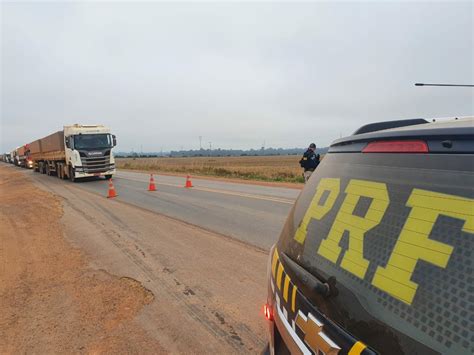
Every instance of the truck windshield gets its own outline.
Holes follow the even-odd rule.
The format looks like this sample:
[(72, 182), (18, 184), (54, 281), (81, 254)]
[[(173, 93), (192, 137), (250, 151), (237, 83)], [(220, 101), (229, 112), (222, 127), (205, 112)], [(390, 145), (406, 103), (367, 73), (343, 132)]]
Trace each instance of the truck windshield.
[(112, 147), (112, 142), (110, 134), (83, 134), (79, 135), (74, 135), (74, 149), (99, 149), (108, 148)]

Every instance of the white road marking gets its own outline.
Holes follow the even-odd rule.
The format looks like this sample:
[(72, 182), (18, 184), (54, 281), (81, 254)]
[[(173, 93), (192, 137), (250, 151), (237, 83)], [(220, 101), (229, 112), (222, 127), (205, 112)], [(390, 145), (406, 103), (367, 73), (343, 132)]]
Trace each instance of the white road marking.
[[(287, 204), (293, 205), (296, 200), (292, 200), (283, 198), (267, 196), (262, 195), (252, 194), (237, 192), (206, 188), (202, 187), (195, 186), (188, 189), (216, 193), (235, 196), (256, 199), (269, 201)], [(182, 185), (160, 182), (155, 181), (155, 185), (170, 186), (170, 187), (185, 188), (183, 183)], [(120, 179), (133, 181), (138, 182), (147, 183), (147, 181), (132, 178), (128, 177), (118, 177), (115, 179)]]

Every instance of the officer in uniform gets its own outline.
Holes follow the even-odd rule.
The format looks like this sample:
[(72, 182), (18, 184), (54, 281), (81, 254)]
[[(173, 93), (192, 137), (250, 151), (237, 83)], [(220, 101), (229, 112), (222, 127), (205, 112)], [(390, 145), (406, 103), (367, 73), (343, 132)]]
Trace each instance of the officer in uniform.
[(315, 143), (311, 143), (309, 147), (303, 155), (302, 159), (299, 161), (300, 165), (304, 170), (303, 177), (304, 175), (305, 183), (309, 180), (309, 179), (312, 173), (320, 163), (320, 155), (316, 153), (316, 147)]

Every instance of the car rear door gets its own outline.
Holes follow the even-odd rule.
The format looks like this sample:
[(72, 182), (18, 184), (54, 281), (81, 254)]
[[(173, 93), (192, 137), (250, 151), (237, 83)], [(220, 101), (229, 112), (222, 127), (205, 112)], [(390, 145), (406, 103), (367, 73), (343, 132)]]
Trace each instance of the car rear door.
[[(290, 325), (293, 321), (295, 331), (309, 349), (308, 330), (300, 319), (316, 318), (321, 330), (342, 352), (350, 352), (359, 341), (361, 347), (359, 353), (374, 351), (382, 353), (447, 353), (451, 354), (474, 353), (474, 283), (473, 277), (474, 215), (474, 138), (464, 131), (459, 137), (449, 136), (451, 147), (463, 147), (459, 150), (451, 149), (448, 153), (428, 152), (382, 153), (368, 149), (371, 141), (348, 143), (343, 150), (338, 147), (326, 155), (302, 193), (287, 221), (272, 258), (274, 266), (272, 284)], [(322, 282), (336, 279), (337, 295), (323, 296), (306, 287), (304, 280), (299, 279), (292, 262), (296, 263)], [(421, 137), (428, 148), (447, 140), (442, 134), (435, 137)], [(323, 349), (311, 349), (315, 354)]]

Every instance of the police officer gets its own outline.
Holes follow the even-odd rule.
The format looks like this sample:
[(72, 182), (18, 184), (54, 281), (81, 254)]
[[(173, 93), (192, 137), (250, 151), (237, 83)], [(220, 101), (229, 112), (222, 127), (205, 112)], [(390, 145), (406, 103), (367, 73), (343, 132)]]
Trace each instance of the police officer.
[(312, 173), (320, 163), (320, 155), (315, 152), (316, 151), (316, 147), (315, 143), (311, 143), (309, 147), (303, 155), (302, 159), (300, 161), (300, 166), (304, 169), (304, 173), (303, 175), (306, 183), (309, 179)]

